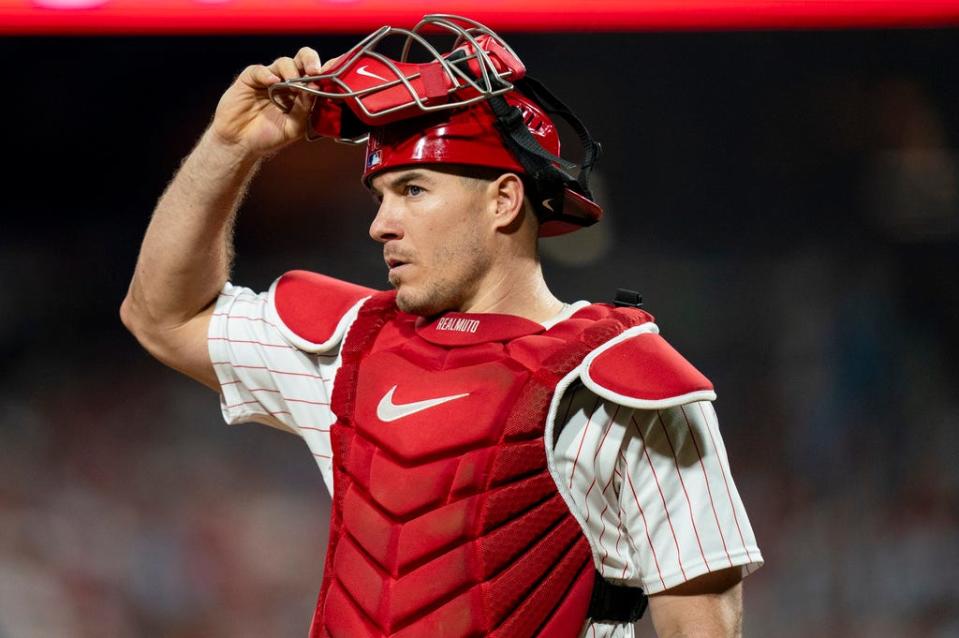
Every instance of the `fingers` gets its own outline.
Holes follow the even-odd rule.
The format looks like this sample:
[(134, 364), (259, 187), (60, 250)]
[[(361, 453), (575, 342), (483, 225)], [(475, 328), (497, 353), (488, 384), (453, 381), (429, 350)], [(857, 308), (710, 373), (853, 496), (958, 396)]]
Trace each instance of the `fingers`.
[(320, 67), (320, 73), (326, 72), (329, 69), (338, 63), (343, 56), (342, 55), (335, 57), (328, 60)]
[(254, 88), (265, 88), (277, 82), (295, 79), (308, 75), (318, 75), (335, 63), (339, 58), (332, 59), (323, 64), (317, 51), (309, 47), (302, 47), (294, 58), (286, 57), (277, 58), (269, 65), (252, 65), (248, 67), (240, 74), (239, 79)]
[(298, 69), (302, 70), (304, 75), (317, 75), (321, 73), (322, 66), (320, 57), (317, 51), (309, 47), (304, 47), (299, 50), (294, 58), (294, 61)]
[[(278, 58), (268, 65), (250, 65), (238, 77), (238, 81), (259, 92), (279, 82), (293, 80), (306, 76), (318, 75), (335, 63), (340, 58), (335, 58), (323, 64), (318, 52), (314, 49), (309, 47), (302, 47), (293, 58), (289, 57), (282, 57)], [(314, 97), (306, 93), (300, 93), (296, 95), (287, 95), (278, 94), (284, 110), (288, 112), (296, 105), (307, 109), (312, 103)], [(315, 87), (315, 83), (309, 85)]]
[(264, 88), (283, 80), (269, 68), (263, 65), (250, 65), (244, 69), (238, 77), (238, 81), (242, 82), (252, 88), (257, 89)]
[[(284, 57), (279, 58), (269, 67), (271, 71), (280, 77), (285, 81), (297, 79), (307, 76), (320, 74), (322, 66), (318, 52), (310, 47), (302, 47), (294, 58)], [(309, 112), (316, 97), (306, 92), (294, 92), (288, 99), (280, 98), (284, 103), (285, 110), (301, 116), (300, 111)], [(311, 82), (308, 86), (315, 88), (316, 84)]]
[[(303, 57), (298, 54), (299, 60), (288, 57), (280, 57), (267, 67), (270, 72), (284, 81), (294, 80), (307, 75), (303, 62)], [(303, 93), (296, 92), (292, 94), (280, 94), (275, 97), (280, 100), (282, 111), (290, 113), (298, 106), (305, 108), (310, 101), (311, 96)], [(304, 53), (302, 48), (300, 53)]]
[(287, 57), (281, 57), (274, 61), (268, 68), (271, 72), (280, 77), (285, 81), (302, 77), (304, 71), (296, 63), (293, 58)]

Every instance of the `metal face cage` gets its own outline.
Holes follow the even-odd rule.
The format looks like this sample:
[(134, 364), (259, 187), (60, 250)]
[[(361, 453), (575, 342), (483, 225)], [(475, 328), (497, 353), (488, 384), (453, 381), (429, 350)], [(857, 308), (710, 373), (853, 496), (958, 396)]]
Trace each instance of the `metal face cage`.
[[(379, 126), (424, 113), (466, 106), (512, 90), (515, 82), (525, 76), (525, 67), (510, 46), (488, 27), (468, 18), (445, 14), (427, 15), (410, 30), (385, 25), (366, 37), (344, 54), (338, 62), (324, 73), (280, 82), (269, 87), (269, 96), (278, 107), (287, 112), (290, 107), (289, 92), (300, 91), (315, 95), (314, 117), (318, 109), (338, 113), (334, 108), (344, 106), (366, 127)], [(423, 33), (431, 31), (450, 32), (457, 37), (449, 51), (443, 54), (427, 40)], [(405, 37), (399, 61), (394, 60), (377, 50), (387, 37)], [(368, 137), (368, 132), (352, 136), (336, 134), (318, 135), (311, 125), (307, 139), (331, 136), (340, 142), (363, 143)], [(427, 53), (428, 61), (424, 63), (410, 63), (409, 57), (415, 46)]]

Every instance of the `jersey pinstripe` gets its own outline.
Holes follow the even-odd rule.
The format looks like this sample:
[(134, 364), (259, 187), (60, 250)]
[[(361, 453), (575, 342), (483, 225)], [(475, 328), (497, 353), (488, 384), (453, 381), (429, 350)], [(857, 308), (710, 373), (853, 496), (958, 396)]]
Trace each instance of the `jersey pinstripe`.
[[(597, 567), (609, 581), (640, 587), (651, 595), (711, 571), (739, 566), (748, 574), (764, 562), (733, 479), (712, 403), (702, 401), (660, 411), (632, 409), (603, 400), (582, 385), (574, 384), (566, 391), (557, 408), (552, 459), (556, 484), (565, 492), (591, 543)], [(328, 488), (332, 493), (332, 461), (329, 430), (335, 419), (329, 405), (340, 360), (336, 350), (323, 354), (306, 354), (289, 344), (278, 329), (265, 294), (227, 284), (216, 304), (209, 331), (209, 350), (221, 387), (221, 409), (227, 423), (255, 421), (294, 432), (303, 438), (314, 456)], [(601, 638), (627, 638), (634, 635), (632, 625), (590, 623), (582, 635)], [(572, 305), (551, 323), (561, 320), (587, 302)]]

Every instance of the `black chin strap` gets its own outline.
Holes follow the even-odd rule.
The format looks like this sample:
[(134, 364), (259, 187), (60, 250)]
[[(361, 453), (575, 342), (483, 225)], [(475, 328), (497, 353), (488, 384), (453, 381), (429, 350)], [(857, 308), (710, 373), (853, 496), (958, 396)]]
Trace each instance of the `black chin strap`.
[(573, 129), (579, 137), (582, 146), (584, 150), (584, 158), (580, 165), (580, 170), (575, 182), (583, 190), (577, 191), (592, 199), (588, 186), (590, 174), (595, 163), (600, 157), (602, 153), (602, 148), (599, 142), (595, 141), (584, 124), (572, 111), (567, 105), (560, 100), (539, 81), (527, 75), (519, 84), (522, 92), (532, 98), (544, 108), (550, 115), (560, 115)]
[(584, 219), (563, 214), (563, 190), (568, 188), (592, 201), (593, 197), (589, 187), (589, 177), (595, 163), (601, 154), (601, 146), (592, 137), (580, 119), (562, 102), (541, 83), (533, 78), (527, 76), (515, 84), (518, 89), (542, 107), (548, 114), (561, 116), (577, 134), (584, 149), (584, 159), (580, 165), (578, 174), (575, 178), (568, 171), (575, 169), (576, 165), (545, 150), (532, 135), (520, 109), (511, 105), (501, 96), (494, 96), (487, 100), (497, 118), (496, 124), (506, 144), (516, 157), (538, 190), (540, 197), (545, 203), (536, 207), (542, 221), (559, 220), (584, 225)]

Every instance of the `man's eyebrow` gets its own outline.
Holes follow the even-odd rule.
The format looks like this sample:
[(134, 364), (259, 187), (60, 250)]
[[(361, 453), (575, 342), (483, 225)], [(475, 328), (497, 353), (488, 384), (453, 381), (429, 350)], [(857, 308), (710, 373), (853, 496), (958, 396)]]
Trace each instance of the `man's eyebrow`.
[(427, 174), (419, 170), (409, 170), (396, 175), (388, 179), (387, 187), (392, 190), (396, 190), (413, 181), (428, 180)]
[[(420, 170), (412, 169), (398, 174), (388, 178), (384, 185), (387, 190), (399, 190), (408, 183), (415, 181), (431, 181), (427, 173)], [(369, 189), (373, 197), (376, 201), (380, 201), (383, 194), (381, 190), (377, 188), (371, 183)]]

